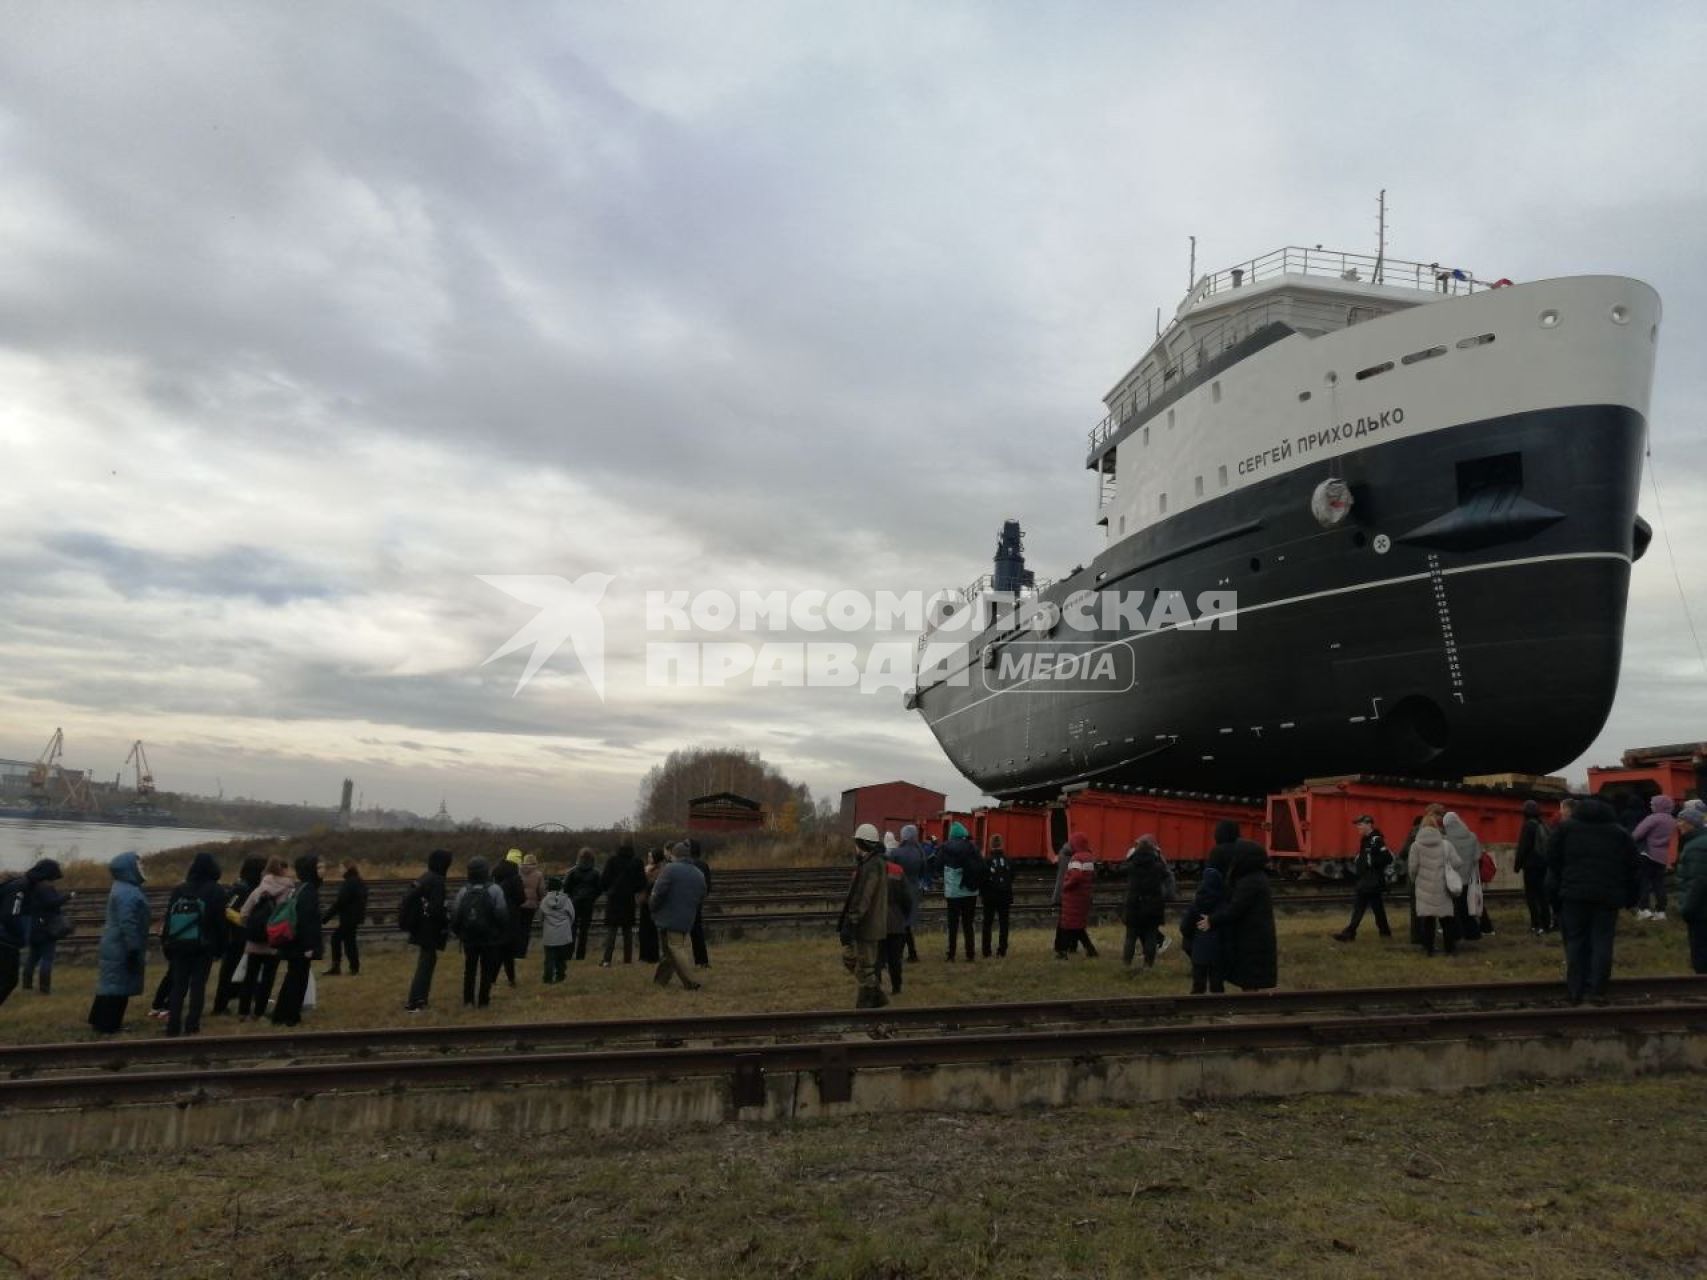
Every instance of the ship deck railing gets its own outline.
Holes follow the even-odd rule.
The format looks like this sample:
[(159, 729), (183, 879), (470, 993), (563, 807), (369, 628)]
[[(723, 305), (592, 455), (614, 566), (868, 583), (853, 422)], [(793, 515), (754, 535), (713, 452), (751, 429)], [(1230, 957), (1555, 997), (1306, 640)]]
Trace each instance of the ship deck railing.
[[(1448, 266), (1315, 248), (1286, 247), (1201, 278), (1188, 297), (1186, 306), (1284, 276), (1311, 276), (1413, 290), (1447, 296), (1466, 294), (1493, 287), (1465, 270)], [(1092, 456), (1135, 414), (1166, 395), (1179, 380), (1275, 319), (1310, 320), (1311, 304), (1301, 300), (1270, 298), (1228, 315), (1196, 334), (1180, 358), (1132, 384), (1089, 433), (1088, 446)], [(1323, 307), (1322, 329), (1338, 327), (1344, 319)], [(1180, 323), (1176, 317), (1167, 333)]]
[[(965, 587), (960, 589), (948, 588), (941, 593), (941, 600), (948, 611), (945, 617), (952, 616), (964, 607), (973, 607), (981, 600), (995, 595), (993, 575), (986, 573), (975, 579)], [(1040, 596), (1053, 584), (1054, 579), (1038, 579), (1032, 585), (1004, 594), (1003, 599), (1010, 598), (1016, 602)], [(934, 623), (928, 618), (915, 646), (921, 651), (941, 626), (941, 622)]]

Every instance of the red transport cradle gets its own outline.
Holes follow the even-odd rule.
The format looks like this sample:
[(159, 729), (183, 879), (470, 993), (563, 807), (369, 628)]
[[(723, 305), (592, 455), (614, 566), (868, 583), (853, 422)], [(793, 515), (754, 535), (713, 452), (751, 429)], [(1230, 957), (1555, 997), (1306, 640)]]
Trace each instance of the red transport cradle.
[[(1085, 832), (1100, 863), (1119, 863), (1139, 835), (1155, 835), (1169, 861), (1188, 870), (1212, 847), (1214, 827), (1225, 818), (1238, 822), (1243, 833), (1266, 844), (1272, 859), (1291, 873), (1344, 877), (1360, 843), (1353, 819), (1367, 813), (1396, 852), (1419, 815), (1434, 802), (1460, 815), (1486, 846), (1514, 845), (1522, 827), (1524, 802), (1537, 799), (1547, 822), (1555, 819), (1563, 792), (1560, 781), (1507, 774), (1484, 780), (1453, 782), (1356, 775), (1312, 780), (1261, 799), (1132, 788), (1075, 788), (1051, 803), (1011, 803), (968, 811), (943, 811), (923, 826), (924, 832), (944, 841), (951, 823), (961, 822), (982, 849), (999, 833), (1010, 858), (1052, 862), (1072, 831)], [(1589, 768), (1589, 791), (1600, 796), (1628, 791), (1643, 800), (1662, 793), (1679, 801), (1707, 791), (1707, 743), (1632, 749), (1623, 755), (1621, 768)]]

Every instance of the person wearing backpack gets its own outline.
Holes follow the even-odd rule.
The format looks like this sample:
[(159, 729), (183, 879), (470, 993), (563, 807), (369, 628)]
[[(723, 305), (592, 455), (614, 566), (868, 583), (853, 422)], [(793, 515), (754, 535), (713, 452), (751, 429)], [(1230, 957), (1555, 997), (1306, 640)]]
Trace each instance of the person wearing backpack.
[(151, 918), (150, 906), (142, 887), (145, 879), (137, 853), (126, 852), (116, 855), (108, 864), (113, 883), (106, 905), (106, 917), (98, 951), (98, 970), (94, 997), (88, 1016), (89, 1025), (99, 1034), (115, 1034), (121, 1029), (129, 998), (142, 994)]
[(342, 879), (332, 904), (325, 916), (324, 925), (335, 924), (331, 942), (332, 965), (325, 973), (329, 976), (341, 975), (344, 953), (348, 954), (350, 975), (354, 976), (360, 973), (360, 958), (356, 931), (366, 920), (369, 892), (355, 862), (346, 860)]
[(64, 915), (64, 909), (73, 895), (63, 893), (54, 886), (63, 876), (59, 863), (52, 859), (41, 859), (26, 873), (27, 899), (24, 911), (28, 918), (28, 947), (22, 975), (22, 985), (27, 990), (31, 988), (39, 971), (39, 990), (43, 995), (51, 994), (51, 984), (58, 941), (70, 934), (71, 927)]
[(260, 882), (244, 904), (240, 923), (245, 941), (246, 973), (238, 995), (239, 1020), (266, 1016), (279, 962), (278, 951), (266, 941), (268, 926), (276, 906), (295, 892), (296, 885), (283, 858), (274, 856), (266, 863)]
[(1125, 929), (1122, 962), (1128, 972), (1132, 969), (1135, 950), (1141, 947), (1144, 968), (1150, 968), (1167, 941), (1160, 931), (1166, 912), (1166, 904), (1173, 891), (1172, 876), (1155, 837), (1147, 834), (1139, 837), (1126, 859), (1126, 888), (1123, 910)]
[(220, 868), (212, 853), (204, 851), (194, 856), (184, 881), (169, 894), (160, 936), (170, 979), (167, 1007), (166, 1036), (199, 1034), (207, 979), (215, 959), (224, 953), (227, 938), (226, 895), (219, 883)]
[(295, 864), (299, 885), (293, 897), (276, 906), (268, 927), (268, 940), (275, 945), (286, 970), (272, 1014), (274, 1025), (292, 1027), (298, 1025), (307, 991), (312, 963), (322, 955), (323, 923), (319, 894), (322, 881), (319, 854), (310, 853), (297, 857)]
[(963, 933), (965, 944), (965, 961), (975, 961), (974, 938), (974, 921), (983, 864), (976, 847), (971, 841), (963, 824), (954, 821), (940, 852), (944, 896), (947, 913), (947, 961), (955, 961), (958, 937)]
[(407, 1013), (426, 1010), (439, 952), (444, 949), (449, 935), (446, 876), (454, 859), (449, 851), (440, 849), (429, 854), (426, 870), (406, 893), (399, 911), (399, 925), (408, 936), (409, 943), (417, 948), (416, 968), (404, 1009)]
[[(486, 1007), (504, 954), (509, 948), (508, 906), (502, 887), (491, 882), (488, 861), (476, 856), (467, 865), (467, 884), (459, 891), (451, 910), (451, 930), (463, 945), (464, 957), (463, 1005)], [(478, 999), (475, 991), (478, 977)]]
[(258, 885), (266, 867), (266, 858), (251, 855), (243, 861), (236, 880), (226, 895), (224, 914), (227, 942), (220, 965), (213, 1003), (209, 1012), (211, 1016), (227, 1016), (241, 984), (236, 975), (237, 968), (244, 960), (246, 940), (242, 926), (242, 908)]
[(992, 954), (992, 926), (1000, 922), (995, 952), (996, 958), (1005, 958), (1008, 948), (1009, 922), (1013, 896), (1013, 867), (1005, 852), (1002, 835), (991, 836), (989, 853), (983, 864), (983, 882), (980, 888), (982, 907), (982, 957), (989, 958)]
[[(0, 881), (0, 1006), (18, 986), (21, 954), (28, 945), (33, 960), (34, 911), (44, 867), (52, 867), (54, 880), (60, 877), (57, 861), (43, 859), (23, 875), (15, 874)], [(44, 979), (43, 991), (47, 992), (51, 963), (50, 957)]]

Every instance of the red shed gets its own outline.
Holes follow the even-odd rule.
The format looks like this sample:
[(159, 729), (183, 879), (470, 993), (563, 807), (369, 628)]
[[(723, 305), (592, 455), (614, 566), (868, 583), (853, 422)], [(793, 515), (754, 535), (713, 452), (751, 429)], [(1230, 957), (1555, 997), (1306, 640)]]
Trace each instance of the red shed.
[(841, 796), (840, 825), (845, 834), (851, 834), (861, 823), (871, 823), (880, 832), (891, 831), (898, 835), (901, 827), (908, 824), (918, 825), (923, 835), (926, 821), (943, 811), (946, 805), (946, 794), (903, 781), (894, 781), (848, 789)]
[(765, 823), (764, 808), (757, 802), (733, 793), (723, 792), (691, 799), (688, 806), (687, 831), (693, 834), (734, 833), (763, 830)]

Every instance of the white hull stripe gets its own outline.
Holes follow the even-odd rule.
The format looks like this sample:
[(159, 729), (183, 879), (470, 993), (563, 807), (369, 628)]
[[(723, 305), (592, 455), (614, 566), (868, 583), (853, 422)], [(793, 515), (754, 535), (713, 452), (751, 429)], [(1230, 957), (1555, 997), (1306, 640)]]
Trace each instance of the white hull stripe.
[[(1236, 617), (1346, 594), (1429, 580), (1433, 575), (1426, 571), (1386, 579), (1321, 590), (1287, 598), (1202, 616), (1190, 623), (1176, 623), (1109, 641), (1085, 651), (1087, 657), (1119, 645), (1134, 645), (1140, 640), (1180, 629), (1198, 629), (1221, 618)], [(1631, 564), (1631, 557), (1617, 552), (1578, 552), (1525, 557), (1502, 561), (1449, 568), (1440, 571), (1442, 577), (1555, 562), (1583, 560), (1617, 560)], [(932, 726), (1035, 681), (1027, 679), (978, 699), (928, 722)]]

